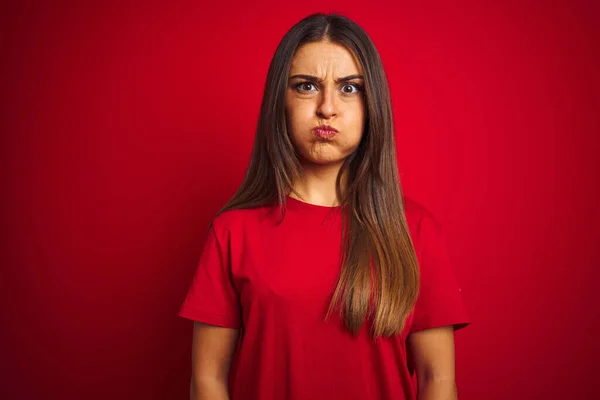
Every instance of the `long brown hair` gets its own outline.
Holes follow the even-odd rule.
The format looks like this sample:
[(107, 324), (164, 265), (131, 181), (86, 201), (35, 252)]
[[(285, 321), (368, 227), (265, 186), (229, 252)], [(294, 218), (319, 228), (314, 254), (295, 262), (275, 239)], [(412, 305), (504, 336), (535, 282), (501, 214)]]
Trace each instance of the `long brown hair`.
[[(354, 53), (363, 69), (365, 81), (366, 117), (364, 132), (360, 143), (353, 153), (345, 159), (336, 180), (336, 190), (341, 203), (348, 211), (343, 221), (343, 257), (341, 274), (326, 317), (337, 308), (348, 330), (354, 334), (358, 332), (367, 318), (372, 319), (371, 332), (373, 336), (389, 336), (401, 333), (417, 299), (419, 284), (419, 270), (404, 211), (404, 203), (396, 161), (391, 103), (387, 79), (378, 53), (372, 41), (362, 28), (344, 16), (333, 14), (313, 14), (300, 21), (286, 33), (277, 48), (268, 71), (251, 159), (246, 175), (237, 192), (218, 214), (235, 209), (262, 207), (277, 202), (284, 217), (287, 197), (292, 188), (292, 182), (301, 175), (302, 169), (287, 131), (285, 112), (285, 96), (291, 62), (298, 48), (305, 43), (327, 40), (344, 46)], [(347, 171), (347, 186), (342, 190), (340, 178)]]

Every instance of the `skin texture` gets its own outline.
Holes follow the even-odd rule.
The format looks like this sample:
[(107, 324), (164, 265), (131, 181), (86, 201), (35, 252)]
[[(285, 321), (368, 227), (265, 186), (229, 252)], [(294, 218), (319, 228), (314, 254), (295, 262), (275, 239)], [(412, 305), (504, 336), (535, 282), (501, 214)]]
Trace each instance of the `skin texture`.
[[(293, 184), (293, 189), (300, 195), (300, 199), (318, 205), (336, 205), (335, 186), (335, 179), (344, 159), (356, 149), (362, 137), (365, 117), (365, 108), (363, 91), (364, 81), (358, 78), (343, 82), (335, 82), (338, 79), (354, 75), (362, 75), (362, 69), (353, 54), (346, 47), (326, 41), (305, 44), (300, 47), (292, 60), (285, 100), (287, 125), (292, 141), (304, 170), (301, 178)], [(312, 129), (322, 125), (329, 125), (338, 130), (339, 134), (332, 138), (326, 139), (318, 138)], [(305, 78), (295, 78), (296, 75), (306, 75), (315, 77), (319, 82), (311, 81)]]
[(418, 400), (457, 400), (457, 394), (455, 380), (455, 361), (454, 338), (454, 330), (452, 326), (428, 329), (412, 333), (408, 336), (407, 343), (409, 352), (412, 356), (410, 361), (415, 367), (418, 385)]
[(190, 400), (229, 400), (227, 381), (231, 363), (238, 339), (239, 330), (215, 326), (196, 322), (194, 325), (192, 349), (192, 372), (190, 394)]

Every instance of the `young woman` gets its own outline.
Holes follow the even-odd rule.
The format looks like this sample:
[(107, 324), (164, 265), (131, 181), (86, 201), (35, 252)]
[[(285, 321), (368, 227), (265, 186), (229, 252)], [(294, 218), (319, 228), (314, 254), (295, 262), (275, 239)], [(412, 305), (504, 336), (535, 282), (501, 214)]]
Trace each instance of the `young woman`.
[(316, 14), (301, 20), (282, 38), (269, 68), (251, 161), (246, 176), (237, 193), (212, 221), (199, 266), (179, 315), (194, 321), (191, 399), (282, 400), (456, 399), (453, 331), (468, 324), (468, 317), (446, 253), (441, 227), (427, 210), (402, 195), (397, 169), (389, 89), (378, 52), (367, 34), (356, 24), (343, 16)]

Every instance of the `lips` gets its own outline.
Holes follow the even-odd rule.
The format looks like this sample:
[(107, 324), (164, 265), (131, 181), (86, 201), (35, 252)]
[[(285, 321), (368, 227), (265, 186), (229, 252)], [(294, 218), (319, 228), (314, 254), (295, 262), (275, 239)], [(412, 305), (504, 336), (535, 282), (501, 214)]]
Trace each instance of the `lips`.
[(339, 132), (334, 128), (330, 126), (326, 125), (321, 125), (321, 126), (314, 128), (313, 131), (315, 135), (321, 138), (330, 138), (338, 134)]

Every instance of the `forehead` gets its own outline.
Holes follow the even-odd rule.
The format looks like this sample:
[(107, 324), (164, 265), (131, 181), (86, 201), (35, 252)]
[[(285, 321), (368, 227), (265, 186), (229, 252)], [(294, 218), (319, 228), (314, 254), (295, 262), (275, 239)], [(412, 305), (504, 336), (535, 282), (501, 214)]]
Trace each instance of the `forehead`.
[(362, 74), (363, 72), (359, 62), (351, 51), (344, 46), (336, 43), (335, 42), (313, 42), (302, 45), (297, 51), (291, 63), (290, 75), (297, 74), (308, 74), (320, 77), (331, 75), (335, 78), (355, 74)]

